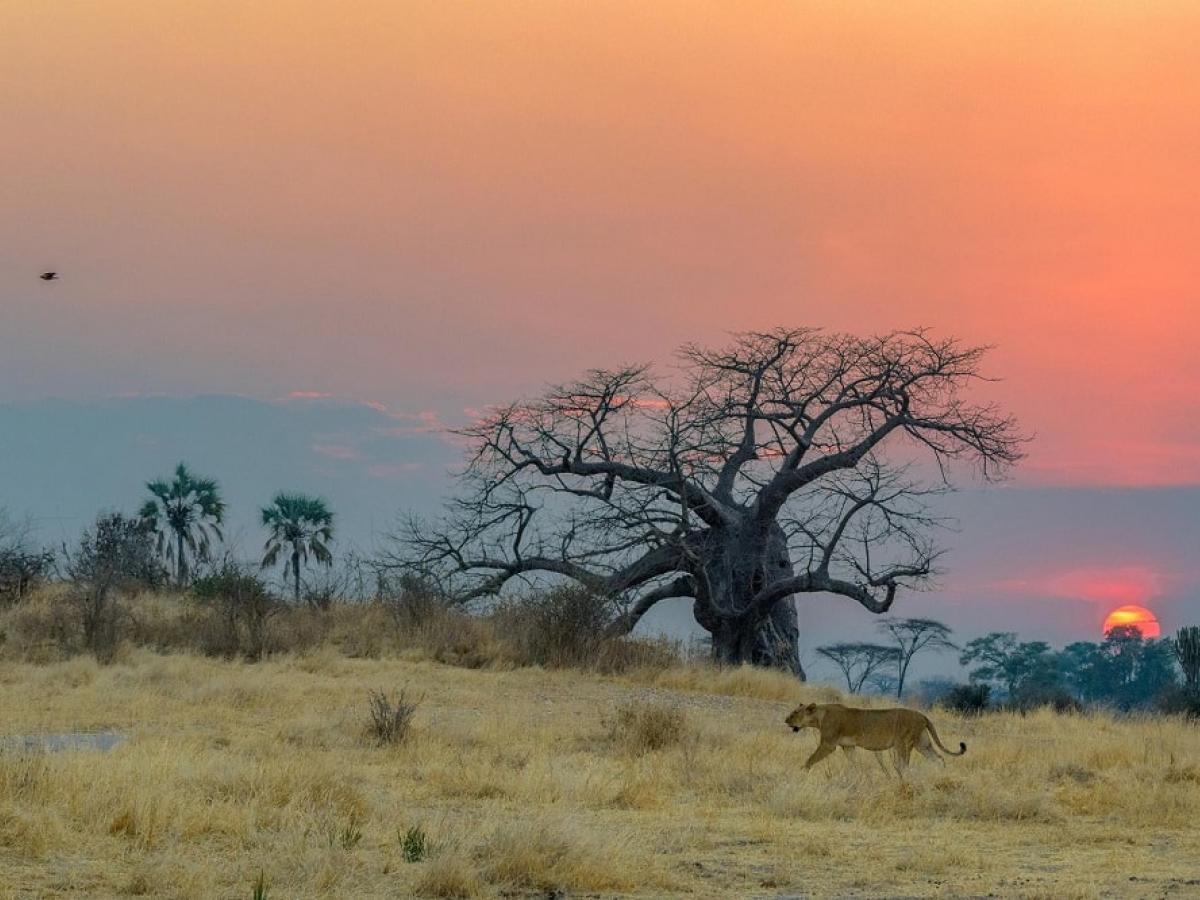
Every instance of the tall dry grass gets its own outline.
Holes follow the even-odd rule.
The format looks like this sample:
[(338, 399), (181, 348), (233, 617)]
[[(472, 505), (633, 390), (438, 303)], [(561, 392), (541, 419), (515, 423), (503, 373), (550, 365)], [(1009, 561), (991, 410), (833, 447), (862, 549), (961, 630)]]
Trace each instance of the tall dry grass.
[[(816, 738), (792, 734), (781, 721), (794, 702), (830, 698), (831, 692), (754, 670), (715, 671), (701, 666), (632, 669), (616, 677), (566, 670), (449, 667), (409, 648), (411, 658), (350, 656), (324, 645), (257, 664), (128, 647), (112, 666), (81, 657), (46, 664), (0, 661), (0, 731), (19, 734), (86, 729), (119, 730), (129, 739), (111, 752), (0, 753), (0, 896), (250, 896), (261, 871), (270, 897), (417, 896), (448, 897), (544, 896), (548, 893), (647, 896), (1090, 896), (1187, 894), (1200, 853), (1200, 731), (1179, 719), (993, 714), (967, 719), (934, 713), (943, 740), (967, 740), (969, 753), (942, 766), (917, 762), (904, 780), (881, 774), (871, 761), (833, 757), (808, 774), (799, 767)], [(423, 698), (406, 742), (385, 746), (363, 733), (367, 691), (382, 685), (404, 686)], [(411, 853), (414, 828), (427, 838), (428, 852)]]
[[(408, 597), (405, 602), (331, 603), (326, 609), (280, 604), (252, 628), (228, 611), (236, 605), (205, 603), (190, 595), (145, 593), (122, 597), (116, 602), (114, 659), (142, 647), (161, 652), (189, 652), (213, 657), (258, 659), (264, 656), (313, 652), (320, 648), (354, 658), (400, 657), (411, 660), (429, 660), (459, 667), (503, 669), (527, 666), (588, 669), (608, 674), (670, 667), (680, 658), (677, 646), (669, 641), (605, 636), (605, 620), (587, 595), (564, 590), (505, 604), (485, 614), (473, 614), (421, 597)], [(66, 586), (52, 585), (39, 589), (22, 604), (0, 611), (0, 659), (34, 662), (58, 662), (88, 652), (77, 610), (65, 601)]]

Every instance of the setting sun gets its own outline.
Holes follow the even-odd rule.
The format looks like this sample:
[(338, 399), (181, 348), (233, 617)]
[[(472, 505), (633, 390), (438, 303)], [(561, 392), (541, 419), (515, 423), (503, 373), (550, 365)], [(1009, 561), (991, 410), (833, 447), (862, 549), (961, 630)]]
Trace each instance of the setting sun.
[(1132, 625), (1138, 627), (1145, 638), (1158, 638), (1161, 633), (1160, 625), (1154, 613), (1145, 607), (1134, 605), (1126, 605), (1113, 610), (1106, 618), (1103, 625), (1103, 631), (1106, 636), (1114, 627)]

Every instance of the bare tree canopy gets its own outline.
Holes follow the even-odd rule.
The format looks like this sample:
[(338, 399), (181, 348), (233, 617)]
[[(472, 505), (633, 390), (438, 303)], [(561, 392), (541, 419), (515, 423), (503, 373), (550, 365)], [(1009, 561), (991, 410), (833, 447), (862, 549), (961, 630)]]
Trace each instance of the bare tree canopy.
[(923, 618), (910, 618), (904, 619), (886, 618), (878, 623), (879, 630), (890, 637), (894, 644), (896, 666), (896, 697), (902, 697), (908, 669), (915, 655), (927, 649), (937, 651), (942, 650), (959, 649), (950, 639), (951, 629), (944, 624), (935, 620)]
[[(927, 496), (945, 488), (948, 463), (962, 459), (991, 479), (1020, 458), (1021, 438), (1012, 419), (992, 406), (969, 401), (964, 390), (979, 378), (984, 349), (932, 337), (922, 330), (859, 338), (805, 328), (739, 334), (720, 350), (688, 345), (680, 349), (678, 371), (658, 379), (646, 365), (590, 372), (577, 382), (549, 389), (541, 398), (507, 405), (460, 432), (471, 448), (461, 493), (439, 523), (410, 522), (386, 563), (416, 570), (462, 603), (497, 594), (511, 582), (549, 574), (571, 579), (618, 602), (623, 610), (617, 628), (630, 630), (649, 609), (666, 598), (690, 597), (697, 622), (710, 633), (719, 660), (782, 666), (803, 677), (797, 654), (796, 593), (826, 592), (849, 598), (874, 614), (890, 610), (898, 588), (918, 586), (932, 574), (937, 554), (929, 533), (937, 521), (927, 509)], [(941, 476), (919, 482), (910, 464), (923, 455)]]

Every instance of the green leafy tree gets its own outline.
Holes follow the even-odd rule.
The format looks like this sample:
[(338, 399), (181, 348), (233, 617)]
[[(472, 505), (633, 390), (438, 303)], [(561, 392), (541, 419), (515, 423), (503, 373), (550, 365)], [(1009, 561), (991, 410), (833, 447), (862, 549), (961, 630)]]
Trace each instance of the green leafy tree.
[(1074, 642), (1066, 646), (1059, 654), (1059, 665), (1070, 690), (1083, 701), (1096, 701), (1105, 699), (1109, 691), (1108, 682), (1108, 661), (1102, 652), (1100, 645), (1092, 642)]
[(1048, 644), (1040, 641), (1030, 642), (1018, 642), (1016, 634), (1008, 632), (997, 632), (974, 639), (965, 645), (960, 656), (960, 662), (963, 666), (976, 664), (969, 674), (970, 680), (976, 683), (992, 683), (1002, 688), (1009, 697), (1014, 697), (1024, 685), (1036, 681), (1045, 681), (1056, 667)]
[(1136, 625), (1113, 626), (1101, 647), (1101, 654), (1107, 663), (1106, 694), (1105, 699), (1124, 709), (1147, 704), (1176, 682), (1174, 648), (1169, 640), (1145, 639)]
[(274, 566), (283, 557), (293, 579), (295, 600), (299, 602), (301, 585), (300, 576), (301, 566), (308, 564), (310, 556), (317, 562), (328, 566), (332, 564), (332, 555), (328, 546), (333, 539), (333, 513), (322, 499), (300, 494), (279, 493), (261, 513), (262, 524), (269, 530), (269, 537), (264, 547), (263, 568)]
[(225, 507), (216, 480), (194, 475), (182, 461), (177, 466), (171, 479), (156, 479), (146, 484), (152, 496), (143, 505), (139, 514), (146, 527), (156, 535), (156, 550), (165, 561), (173, 567), (176, 584), (181, 587), (187, 583), (190, 573), (189, 556), (192, 564), (209, 559), (213, 540), (222, 541), (221, 525), (224, 518)]

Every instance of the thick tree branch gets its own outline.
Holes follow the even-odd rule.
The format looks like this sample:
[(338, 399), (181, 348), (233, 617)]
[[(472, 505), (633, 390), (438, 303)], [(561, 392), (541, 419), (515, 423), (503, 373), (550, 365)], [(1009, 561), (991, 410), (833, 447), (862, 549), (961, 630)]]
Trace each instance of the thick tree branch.
[(663, 600), (684, 597), (695, 597), (697, 589), (696, 581), (690, 576), (682, 576), (647, 592), (635, 601), (628, 611), (616, 619), (610, 629), (611, 634), (617, 635), (628, 634), (648, 611)]

